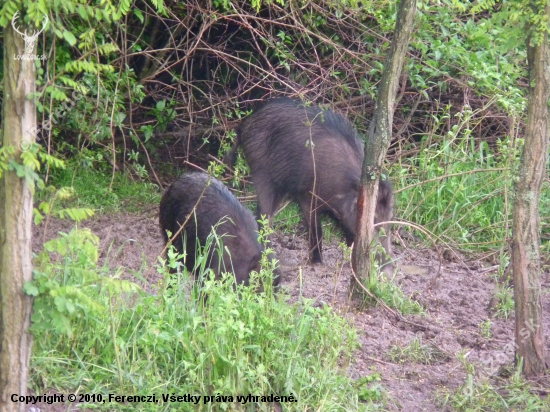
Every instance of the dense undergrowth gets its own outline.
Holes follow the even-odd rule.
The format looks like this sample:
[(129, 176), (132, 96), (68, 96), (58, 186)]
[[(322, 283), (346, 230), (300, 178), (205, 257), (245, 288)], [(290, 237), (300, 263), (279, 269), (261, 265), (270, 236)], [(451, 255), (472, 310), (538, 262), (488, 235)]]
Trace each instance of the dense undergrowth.
[[(512, 205), (514, 193), (513, 184), (523, 143), (521, 138), (509, 138), (497, 141), (496, 147), (491, 147), (485, 142), (478, 143), (471, 137), (470, 130), (457, 128), (444, 136), (431, 135), (424, 138), (420, 143), (417, 156), (399, 159), (392, 167), (390, 175), (395, 181), (397, 205), (395, 214), (398, 218), (421, 225), (436, 236), (436, 243), (471, 252), (478, 256), (486, 256), (494, 255), (497, 261), (500, 253), (507, 250), (507, 241), (511, 236)], [(546, 217), (550, 212), (550, 187), (546, 182), (543, 186), (539, 205), (543, 238), (547, 236), (550, 229), (549, 222)]]
[[(295, 304), (289, 304), (284, 295), (275, 295), (269, 286), (263, 293), (256, 293), (253, 288), (240, 286), (235, 290), (233, 277), (229, 275), (219, 282), (210, 277), (209, 269), (198, 274), (205, 279), (202, 289), (196, 286), (171, 249), (168, 261), (161, 261), (157, 269), (164, 275), (164, 285), (153, 295), (141, 292), (136, 284), (117, 278), (117, 268), (98, 267), (98, 239), (89, 230), (75, 230), (45, 244), (45, 251), (38, 256), (34, 282), (26, 286), (26, 292), (36, 295), (33, 328), (35, 343), (32, 360), (32, 386), (38, 393), (53, 387), (60, 391), (101, 394), (107, 400), (109, 393), (132, 395), (156, 395), (157, 403), (120, 404), (91, 402), (88, 406), (102, 410), (220, 410), (271, 410), (272, 404), (264, 402), (252, 402), (245, 405), (236, 402), (236, 395), (293, 396), (294, 401), (285, 403), (285, 410), (371, 410), (381, 399), (380, 391), (373, 391), (368, 398), (363, 394), (374, 384), (357, 387), (344, 373), (357, 345), (356, 331), (328, 306), (316, 307), (311, 300), (301, 299)], [(199, 405), (184, 402), (175, 404), (161, 399), (163, 394), (203, 396)], [(272, 275), (268, 267), (254, 278), (268, 281)], [(233, 400), (218, 398), (205, 404), (204, 396), (233, 396)], [(360, 402), (359, 393), (367, 402)], [(168, 272), (170, 266), (177, 274)]]
[[(38, 68), (37, 101), (39, 112), (38, 140), (52, 151), (69, 155), (108, 159), (119, 167), (132, 166), (141, 177), (149, 174), (156, 184), (167, 162), (179, 168), (188, 161), (203, 167), (229, 145), (238, 122), (259, 100), (283, 94), (334, 107), (349, 117), (361, 132), (366, 130), (372, 114), (376, 92), (395, 22), (395, 2), (373, 1), (312, 2), (228, 1), (171, 3), (155, 2), (153, 7), (141, 0), (123, 2), (114, 17), (128, 13), (123, 22), (95, 12), (99, 21), (92, 24), (85, 18), (97, 6), (79, 7), (77, 12), (66, 17), (40, 3), (34, 13), (44, 12), (55, 25), (45, 31), (38, 53), (49, 57)], [(400, 156), (434, 130), (441, 136), (462, 124), (457, 114), (473, 109), (471, 135), (477, 144), (487, 142), (491, 145), (520, 129), (524, 118), (525, 50), (521, 28), (522, 13), (513, 2), (502, 2), (493, 8), (484, 2), (476, 4), (454, 2), (419, 2), (415, 29), (410, 45), (404, 80), (400, 87), (394, 125), (396, 154)], [(0, 9), (0, 18), (6, 19), (12, 7), (7, 4)], [(450, 114), (443, 123), (437, 119)]]

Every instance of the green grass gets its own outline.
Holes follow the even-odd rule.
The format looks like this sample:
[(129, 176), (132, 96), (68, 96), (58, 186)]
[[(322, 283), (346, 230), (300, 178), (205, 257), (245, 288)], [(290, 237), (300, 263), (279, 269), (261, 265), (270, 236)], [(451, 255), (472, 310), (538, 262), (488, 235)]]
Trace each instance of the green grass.
[(286, 234), (297, 234), (298, 228), (304, 219), (301, 211), (298, 205), (294, 202), (290, 202), (287, 206), (282, 209), (273, 219), (273, 228), (279, 232)]
[(498, 302), (496, 305), (496, 316), (501, 318), (508, 319), (510, 315), (514, 312), (515, 305), (513, 297), (513, 288), (507, 284), (501, 285), (497, 284), (496, 289), (494, 296), (497, 298)]
[[(520, 144), (516, 143), (516, 147), (510, 149), (504, 141), (493, 153), (485, 143), (476, 148), (471, 146), (472, 140), (463, 138), (463, 133), (458, 133), (450, 139), (425, 138), (421, 145), (418, 156), (402, 159), (393, 169), (391, 175), (399, 192), (396, 198), (396, 216), (421, 225), (453, 246), (476, 253), (481, 251), (498, 250), (504, 245), (503, 241), (511, 236), (513, 192), (513, 177), (519, 161)], [(550, 214), (550, 187), (546, 182), (542, 189), (540, 205), (541, 226), (543, 235), (549, 233), (550, 227), (548, 220), (544, 217)]]
[[(386, 274), (380, 271), (375, 262), (371, 257), (372, 267), (371, 269), (375, 275), (370, 277), (364, 284), (365, 286), (372, 294), (385, 303), (391, 308), (396, 308), (402, 315), (413, 314), (423, 314), (423, 307), (416, 301), (405, 295), (399, 286), (395, 283), (395, 276), (390, 277)], [(367, 304), (375, 304), (376, 302), (372, 298), (365, 294), (364, 295), (364, 299)]]
[(387, 353), (387, 357), (393, 362), (400, 363), (404, 363), (410, 361), (416, 363), (420, 363), (428, 365), (447, 362), (450, 358), (447, 354), (433, 344), (424, 344), (421, 337), (415, 337), (410, 344), (403, 347), (395, 345), (390, 348)]
[(491, 411), (497, 412), (520, 411), (524, 412), (546, 411), (550, 410), (550, 396), (543, 397), (532, 393), (532, 385), (521, 376), (521, 364), (510, 378), (504, 379), (500, 378), (494, 379), (476, 374), (472, 365), (467, 363), (466, 368), (469, 372), (465, 382), (456, 390), (443, 389), (437, 397), (442, 407), (449, 406), (458, 411), (478, 412)]
[[(53, 170), (48, 183), (58, 187), (73, 187), (75, 194), (74, 198), (66, 202), (65, 207), (85, 207), (95, 209), (98, 213), (127, 212), (138, 212), (145, 206), (159, 203), (161, 194), (157, 185), (139, 180), (135, 180), (126, 173), (116, 172), (111, 186), (112, 173), (76, 165), (74, 162), (69, 162), (67, 168)], [(40, 193), (38, 199), (40, 200)]]
[[(212, 411), (230, 410), (249, 411), (270, 411), (271, 404), (260, 402), (241, 405), (229, 400), (204, 404), (172, 403), (162, 400), (162, 394), (225, 395), (292, 395), (297, 401), (284, 403), (284, 411), (324, 410), (339, 411), (364, 411), (379, 407), (382, 389), (376, 379), (357, 385), (346, 376), (345, 370), (358, 346), (357, 334), (347, 321), (339, 316), (329, 306), (316, 307), (311, 300), (302, 299), (290, 305), (284, 295), (275, 296), (269, 286), (263, 293), (255, 293), (253, 288), (240, 286), (235, 291), (233, 275), (229, 274), (219, 281), (212, 278), (209, 269), (199, 271), (205, 280), (201, 289), (176, 260), (173, 250), (169, 253), (169, 260), (160, 262), (158, 269), (170, 287), (160, 287), (156, 296), (136, 291), (131, 282), (115, 279), (117, 271), (107, 267), (97, 268), (97, 239), (90, 232), (74, 231), (50, 243), (36, 261), (36, 271), (41, 274), (25, 289), (36, 296), (33, 319), (34, 349), (31, 361), (31, 388), (38, 393), (54, 388), (60, 392), (129, 395), (156, 395), (160, 402), (127, 404), (110, 403), (82, 405), (99, 410), (118, 410), (163, 411), (167, 410)], [(269, 279), (272, 271), (264, 269), (252, 282)], [(177, 273), (170, 275), (167, 267), (178, 268)]]
[[(500, 245), (505, 237), (506, 220), (510, 217), (506, 215), (505, 195), (509, 196), (511, 188), (511, 173), (503, 170), (489, 171), (498, 168), (506, 168), (510, 165), (497, 164), (493, 156), (482, 157), (482, 161), (477, 159), (477, 154), (462, 150), (459, 144), (453, 145), (449, 143), (448, 152), (442, 152), (439, 144), (424, 148), (418, 157), (404, 160), (398, 173), (399, 186), (405, 189), (399, 194), (397, 204), (398, 216), (422, 225), (447, 241), (463, 247), (483, 247)], [(444, 141), (442, 145), (448, 144)]]
[(495, 307), (495, 315), (500, 318), (508, 319), (511, 314), (514, 313), (515, 307), (513, 292), (513, 288), (510, 284), (511, 280), (510, 275), (505, 273), (510, 264), (510, 259), (507, 254), (501, 253), (499, 258), (500, 262), (499, 270), (495, 273), (494, 277), (495, 289), (492, 296), (497, 300)]
[[(481, 251), (498, 250), (503, 246), (506, 239), (511, 236), (511, 217), (513, 198), (513, 183), (523, 143), (521, 139), (497, 141), (495, 146), (490, 148), (488, 144), (474, 139), (466, 121), (443, 136), (437, 134), (445, 118), (434, 118), (433, 125), (434, 130), (426, 134), (416, 148), (417, 154), (407, 158), (401, 158), (393, 167), (390, 174), (398, 194), (396, 198), (396, 216), (424, 226), (442, 239), (455, 247), (477, 253)], [(545, 182), (540, 202), (541, 228), (543, 234), (550, 232), (550, 225), (546, 216), (550, 216), (550, 186)]]
[(492, 323), (490, 319), (487, 319), (487, 320), (481, 323), (480, 323), (479, 327), (480, 335), (487, 339), (491, 339), (492, 337), (491, 326), (492, 328)]

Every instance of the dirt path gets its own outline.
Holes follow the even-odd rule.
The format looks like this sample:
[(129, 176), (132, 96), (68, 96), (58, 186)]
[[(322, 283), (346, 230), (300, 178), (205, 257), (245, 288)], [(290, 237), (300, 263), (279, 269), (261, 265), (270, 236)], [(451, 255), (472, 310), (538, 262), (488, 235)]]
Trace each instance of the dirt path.
[[(316, 299), (319, 304), (327, 303), (352, 322), (359, 332), (362, 348), (356, 352), (356, 360), (349, 368), (350, 377), (359, 378), (377, 372), (381, 374), (383, 387), (387, 390), (390, 411), (443, 411), (439, 403), (440, 390), (444, 388), (455, 389), (464, 382), (466, 374), (456, 355), (461, 352), (476, 365), (476, 370), (496, 371), (500, 365), (512, 363), (513, 353), (508, 350), (514, 342), (513, 318), (506, 320), (492, 318), (488, 308), (495, 286), (493, 275), (483, 270), (479, 263), (443, 262), (442, 271), (433, 288), (428, 289), (438, 267), (437, 256), (431, 250), (396, 252), (403, 271), (395, 279), (405, 293), (414, 297), (424, 308), (425, 314), (405, 317), (412, 324), (401, 321), (379, 307), (370, 307), (362, 310), (348, 300), (348, 287), (351, 274), (350, 263), (345, 261), (336, 241), (324, 246), (324, 265), (306, 266), (307, 244), (303, 237), (283, 235), (276, 235), (273, 245), (285, 272), (282, 285), (294, 301), (300, 296)], [(104, 215), (81, 223), (79, 227), (90, 227), (101, 240), (101, 258), (136, 271), (145, 263), (143, 275), (150, 283), (142, 285), (150, 291), (161, 280), (154, 266), (157, 257), (164, 247), (157, 224), (156, 207), (142, 214)], [(441, 357), (436, 363), (429, 365), (409, 361), (394, 363), (386, 355), (393, 345), (407, 346), (416, 337), (420, 337), (423, 344), (432, 344)], [(53, 220), (48, 225), (45, 240), (51, 239), (57, 232), (70, 230), (72, 222)], [(550, 276), (547, 272), (543, 276), (543, 309), (545, 314), (550, 313), (550, 300), (547, 292), (550, 287)], [(38, 252), (43, 238), (44, 226), (35, 229), (34, 248)], [(491, 338), (482, 337), (481, 324), (491, 317)], [(548, 335), (550, 329), (550, 319), (546, 315), (544, 329)], [(41, 411), (54, 411), (45, 404)], [(131, 271), (124, 275), (131, 278)]]

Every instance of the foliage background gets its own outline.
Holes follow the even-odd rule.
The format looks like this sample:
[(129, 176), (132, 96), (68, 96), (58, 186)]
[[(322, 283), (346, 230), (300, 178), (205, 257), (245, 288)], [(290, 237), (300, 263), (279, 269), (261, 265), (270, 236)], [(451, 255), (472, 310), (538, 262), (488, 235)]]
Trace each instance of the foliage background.
[[(228, 1), (146, 2), (139, 0), (117, 4), (39, 3), (29, 9), (28, 17), (40, 23), (39, 13), (46, 13), (52, 22), (41, 38), (38, 53), (48, 57), (39, 67), (38, 99), (41, 125), (38, 140), (49, 152), (70, 159), (73, 175), (98, 171), (112, 174), (110, 192), (118, 170), (136, 180), (149, 180), (162, 188), (170, 183), (173, 175), (190, 168), (209, 168), (218, 177), (228, 176), (219, 160), (232, 144), (239, 121), (262, 99), (283, 95), (300, 98), (344, 113), (364, 133), (374, 107), (374, 98), (395, 21), (395, 1)], [(524, 121), (526, 75), (524, 34), (520, 31), (523, 15), (517, 2), (435, 2), (420, 2), (417, 22), (397, 99), (393, 140), (387, 161), (391, 179), (405, 192), (398, 199), (396, 216), (424, 224), (451, 243), (498, 250), (508, 235), (510, 174), (517, 161)], [(241, 186), (248, 169), (242, 158), (230, 178), (233, 186)], [(0, 12), (0, 18), (5, 23), (14, 10), (7, 1)], [(456, 212), (469, 212), (457, 222)], [(542, 223), (546, 234), (548, 221)]]

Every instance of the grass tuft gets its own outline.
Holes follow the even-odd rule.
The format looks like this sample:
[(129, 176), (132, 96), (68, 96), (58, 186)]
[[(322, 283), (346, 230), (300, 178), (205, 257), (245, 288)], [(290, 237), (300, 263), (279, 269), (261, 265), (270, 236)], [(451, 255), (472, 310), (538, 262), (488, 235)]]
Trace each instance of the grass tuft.
[(393, 362), (400, 363), (404, 363), (408, 361), (428, 365), (448, 362), (450, 359), (449, 355), (431, 343), (426, 344), (422, 342), (422, 338), (418, 336), (413, 339), (409, 345), (402, 347), (395, 345), (390, 348), (387, 353), (388, 358)]

